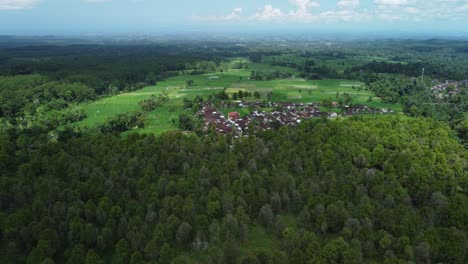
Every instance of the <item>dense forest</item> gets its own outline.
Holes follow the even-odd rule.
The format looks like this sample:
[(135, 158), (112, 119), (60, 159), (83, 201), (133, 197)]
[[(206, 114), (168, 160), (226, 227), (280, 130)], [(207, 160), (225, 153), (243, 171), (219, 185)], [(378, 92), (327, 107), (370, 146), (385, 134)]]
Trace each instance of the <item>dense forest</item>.
[[(436, 93), (430, 88), (447, 80), (468, 80), (465, 42), (415, 41), (346, 42), (324, 45), (296, 42), (279, 43), (246, 42), (173, 41), (169, 43), (98, 43), (86, 40), (56, 45), (32, 42), (13, 42), (0, 39), (0, 263), (243, 263), (467, 263), (468, 257), (468, 146), (468, 101), (466, 84)], [(243, 136), (217, 134), (214, 129), (202, 129), (203, 119), (196, 114), (207, 100), (217, 107), (233, 100), (270, 101), (277, 91), (265, 94), (239, 89), (228, 95), (226, 86), (210, 94), (212, 87), (196, 86), (203, 80), (224, 75), (228, 71), (242, 70), (247, 74), (226, 78), (272, 83), (303, 78), (305, 83), (322, 79), (356, 80), (347, 89), (374, 95), (382, 105), (399, 105), (403, 111), (396, 115), (371, 115), (303, 120), (297, 127), (278, 126), (266, 131), (252, 129)], [(135, 102), (136, 110), (118, 114), (93, 127), (76, 127), (71, 125), (86, 118), (84, 105), (162, 82), (172, 76), (180, 76), (181, 90), (194, 88), (206, 93), (189, 98), (176, 98), (166, 89)], [(152, 110), (177, 111), (166, 104), (174, 99), (181, 112), (170, 121), (184, 131), (172, 131), (154, 135), (150, 133), (131, 133), (132, 129), (144, 127)], [(310, 95), (317, 87), (297, 85), (290, 90)], [(338, 94), (323, 98), (332, 108)]]
[[(183, 252), (200, 252), (198, 263), (337, 263), (387, 262), (392, 263), (411, 261), (421, 263), (440, 262), (465, 263), (468, 251), (468, 200), (465, 194), (468, 184), (466, 176), (466, 154), (446, 125), (437, 121), (419, 120), (404, 121), (397, 118), (330, 121), (316, 120), (303, 124), (297, 129), (283, 129), (237, 140), (223, 136), (186, 136), (171, 133), (161, 137), (135, 135), (122, 139), (103, 134), (90, 134), (77, 138), (30, 148), (19, 145), (21, 135), (11, 132), (3, 137), (1, 144), (1, 191), (0, 195), (2, 244), (9, 261), (18, 260), (30, 263), (99, 263), (103, 261), (115, 263), (187, 263), (192, 261)], [(250, 232), (253, 228), (262, 228), (277, 242), (276, 247), (255, 251), (243, 246), (258, 238)]]

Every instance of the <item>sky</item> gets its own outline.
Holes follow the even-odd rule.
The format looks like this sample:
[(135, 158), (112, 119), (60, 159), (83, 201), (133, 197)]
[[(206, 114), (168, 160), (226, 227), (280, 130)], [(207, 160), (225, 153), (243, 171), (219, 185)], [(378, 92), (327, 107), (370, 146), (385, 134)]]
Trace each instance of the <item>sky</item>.
[(0, 0), (0, 35), (66, 35), (145, 34), (191, 32), (288, 32), (314, 31), (353, 32), (421, 32), (438, 35), (447, 35), (468, 34), (468, 0)]

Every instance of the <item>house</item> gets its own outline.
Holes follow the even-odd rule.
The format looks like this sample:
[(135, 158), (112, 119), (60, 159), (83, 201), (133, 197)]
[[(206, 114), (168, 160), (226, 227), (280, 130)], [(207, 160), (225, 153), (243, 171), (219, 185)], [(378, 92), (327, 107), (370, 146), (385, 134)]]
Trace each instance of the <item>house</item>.
[[(210, 102), (205, 102), (203, 107), (199, 114), (200, 117), (204, 117), (204, 129), (214, 128), (217, 133), (222, 134), (229, 134), (240, 135), (249, 130), (249, 127), (262, 130), (269, 130), (279, 125), (295, 127), (307, 119), (314, 118), (336, 118), (340, 116), (334, 112), (321, 112), (315, 103), (294, 103), (290, 102), (284, 103), (275, 103), (271, 104), (282, 107), (275, 109), (271, 112), (265, 112), (258, 108), (253, 110), (248, 115), (241, 117), (239, 112), (230, 112), (227, 117), (223, 116), (221, 112), (215, 108), (214, 104)], [(349, 116), (361, 114), (390, 113), (394, 113), (394, 111), (387, 109), (381, 109), (365, 106), (367, 105), (352, 105), (345, 107), (344, 114)], [(260, 104), (260, 101), (250, 102), (245, 102), (239, 101), (235, 103), (221, 105), (221, 108), (244, 107), (251, 107)]]
[(240, 114), (237, 112), (230, 112), (228, 115), (228, 119), (231, 120), (236, 120), (240, 119)]

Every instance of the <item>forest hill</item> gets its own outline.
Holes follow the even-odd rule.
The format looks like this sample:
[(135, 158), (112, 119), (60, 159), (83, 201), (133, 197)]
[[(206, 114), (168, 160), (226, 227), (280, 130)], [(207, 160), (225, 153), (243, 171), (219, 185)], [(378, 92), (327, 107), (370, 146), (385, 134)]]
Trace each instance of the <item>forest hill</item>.
[[(203, 129), (207, 130), (214, 128), (215, 132), (222, 134), (241, 134), (253, 130), (267, 130), (276, 129), (282, 126), (287, 126), (296, 127), (304, 120), (312, 118), (335, 118), (341, 116), (335, 112), (323, 112), (318, 108), (321, 104), (313, 103), (268, 103), (268, 107), (272, 107), (276, 109), (271, 112), (267, 112), (260, 110), (261, 104), (258, 100), (254, 102), (240, 102), (236, 103), (236, 108), (251, 108), (255, 109), (242, 118), (238, 112), (230, 112), (227, 118), (217, 109), (212, 102), (205, 102), (203, 108), (195, 114), (200, 118), (203, 118)], [(343, 116), (351, 116), (361, 114), (394, 114), (394, 110), (384, 109), (379, 109), (361, 105), (353, 105), (343, 107)], [(220, 108), (226, 108), (229, 106), (224, 104)]]

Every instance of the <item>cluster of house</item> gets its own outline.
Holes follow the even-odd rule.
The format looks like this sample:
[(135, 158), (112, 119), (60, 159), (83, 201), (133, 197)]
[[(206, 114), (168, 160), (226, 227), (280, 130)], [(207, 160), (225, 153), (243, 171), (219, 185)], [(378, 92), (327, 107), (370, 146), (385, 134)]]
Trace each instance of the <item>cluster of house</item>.
[(222, 113), (217, 110), (212, 106), (205, 104), (205, 105), (202, 109), (199, 114), (204, 118), (204, 122), (203, 127), (206, 130), (212, 127), (214, 127), (215, 131), (219, 133), (226, 134), (230, 134), (234, 131), (230, 123)]
[(468, 85), (468, 80), (458, 81), (454, 81), (448, 80), (443, 83), (440, 83), (432, 87), (431, 90), (435, 93), (442, 93), (446, 91), (450, 86), (454, 87), (454, 90), (449, 92), (449, 94), (454, 95), (458, 94), (460, 91), (462, 86), (463, 87), (467, 87)]
[(364, 105), (354, 105), (350, 106), (346, 106), (344, 109), (344, 115), (349, 116), (361, 114), (395, 114), (394, 110), (384, 108), (382, 109), (369, 107)]
[[(271, 112), (266, 112), (259, 110), (254, 110), (248, 115), (243, 117), (237, 112), (230, 112), (226, 118), (220, 111), (216, 109), (212, 103), (206, 102), (198, 115), (204, 118), (203, 128), (206, 129), (214, 128), (217, 133), (224, 134), (241, 134), (247, 131), (250, 127), (256, 130), (268, 130), (282, 126), (289, 126), (293, 127), (297, 126), (304, 120), (316, 117), (334, 118), (339, 116), (334, 112), (323, 112), (318, 109), (316, 104), (290, 103), (269, 103), (277, 109)], [(345, 108), (345, 115), (370, 114), (380, 113), (381, 114), (389, 114), (394, 112), (392, 110), (371, 108), (366, 106), (359, 105), (351, 106)], [(251, 102), (247, 103), (243, 102), (241, 107), (248, 107), (258, 104), (258, 102)], [(259, 109), (260, 105), (259, 106), (253, 109)]]
[(249, 115), (243, 117), (242, 118), (238, 112), (233, 112), (229, 113), (227, 118), (213, 106), (205, 105), (201, 110), (204, 120), (204, 128), (207, 129), (213, 127), (217, 133), (226, 134), (237, 133), (241, 134), (246, 131), (251, 127), (256, 129), (267, 130), (273, 129), (276, 126), (297, 126), (303, 119), (314, 117), (328, 116), (328, 114), (320, 112), (318, 109), (311, 107), (306, 107), (300, 111), (295, 109), (280, 111), (275, 111), (268, 113), (257, 110), (252, 111)]

